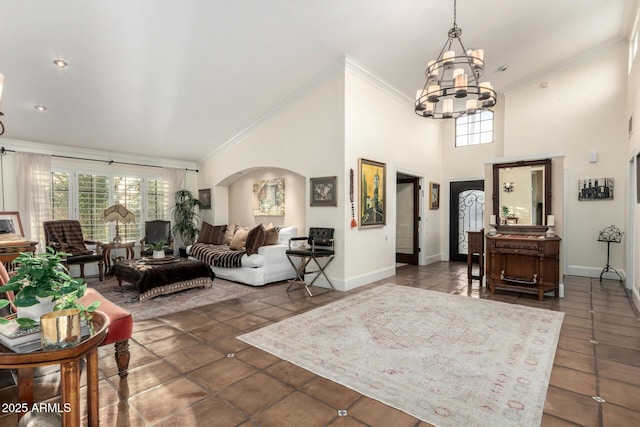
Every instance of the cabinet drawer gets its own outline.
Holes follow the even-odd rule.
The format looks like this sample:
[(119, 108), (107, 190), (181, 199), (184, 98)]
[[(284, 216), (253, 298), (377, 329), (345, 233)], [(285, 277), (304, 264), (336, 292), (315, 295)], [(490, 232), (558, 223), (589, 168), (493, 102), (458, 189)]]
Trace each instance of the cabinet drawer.
[(497, 248), (494, 250), (489, 251), (492, 253), (498, 253), (504, 255), (515, 255), (532, 256), (537, 257), (541, 255), (540, 251), (536, 249), (508, 248)]
[(496, 242), (496, 248), (502, 251), (505, 250), (523, 250), (539, 252), (540, 250), (539, 242), (532, 241), (512, 240), (500, 240)]

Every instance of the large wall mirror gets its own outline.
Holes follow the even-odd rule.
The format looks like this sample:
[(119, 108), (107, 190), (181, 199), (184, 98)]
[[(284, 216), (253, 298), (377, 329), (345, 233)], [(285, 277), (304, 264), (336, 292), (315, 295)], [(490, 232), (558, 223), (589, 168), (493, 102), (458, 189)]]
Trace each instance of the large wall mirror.
[(519, 229), (523, 231), (546, 231), (547, 216), (551, 214), (551, 159), (535, 160), (493, 164), (493, 211), (496, 216), (498, 229), (504, 227), (510, 230)]

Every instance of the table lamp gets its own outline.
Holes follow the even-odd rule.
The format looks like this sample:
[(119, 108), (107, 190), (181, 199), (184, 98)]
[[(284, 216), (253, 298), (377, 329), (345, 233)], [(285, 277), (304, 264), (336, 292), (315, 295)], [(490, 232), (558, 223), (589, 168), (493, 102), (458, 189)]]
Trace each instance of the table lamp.
[(134, 214), (121, 204), (116, 203), (104, 210), (103, 216), (104, 222), (116, 222), (115, 229), (115, 236), (112, 242), (121, 242), (121, 237), (119, 234), (119, 222), (126, 223), (134, 222), (135, 218)]

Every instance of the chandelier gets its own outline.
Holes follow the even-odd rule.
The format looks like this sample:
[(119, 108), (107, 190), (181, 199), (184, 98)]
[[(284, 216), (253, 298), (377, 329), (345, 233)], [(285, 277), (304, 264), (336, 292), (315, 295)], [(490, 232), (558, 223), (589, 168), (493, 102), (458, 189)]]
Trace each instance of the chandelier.
[[(485, 81), (480, 82), (480, 78), (484, 72), (484, 51), (480, 49), (474, 49), (466, 50), (460, 37), (462, 32), (456, 23), (456, 0), (454, 0), (454, 15), (453, 26), (448, 33), (448, 38), (436, 60), (429, 61), (425, 73), (426, 81), (424, 87), (416, 92), (415, 113), (421, 116), (437, 119), (456, 118), (466, 114), (472, 114), (489, 109), (496, 104), (496, 93), (490, 83)], [(454, 41), (458, 42), (462, 53), (455, 51)]]

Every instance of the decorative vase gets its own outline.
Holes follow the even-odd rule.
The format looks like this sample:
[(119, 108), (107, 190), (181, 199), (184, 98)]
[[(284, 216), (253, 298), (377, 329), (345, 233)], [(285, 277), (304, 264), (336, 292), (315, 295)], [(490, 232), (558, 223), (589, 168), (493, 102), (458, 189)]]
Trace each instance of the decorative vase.
[(44, 350), (53, 350), (66, 348), (75, 346), (81, 341), (80, 318), (80, 310), (75, 308), (50, 312), (42, 315), (40, 319), (41, 335), (41, 345)]
[(153, 258), (164, 258), (165, 256), (164, 250), (154, 250), (153, 253)]
[(43, 298), (37, 297), (35, 298), (41, 303), (26, 307), (17, 307), (17, 318), (28, 318), (34, 320), (35, 322), (39, 322), (42, 315), (48, 313), (52, 311), (55, 305), (55, 302), (53, 302), (53, 296)]

